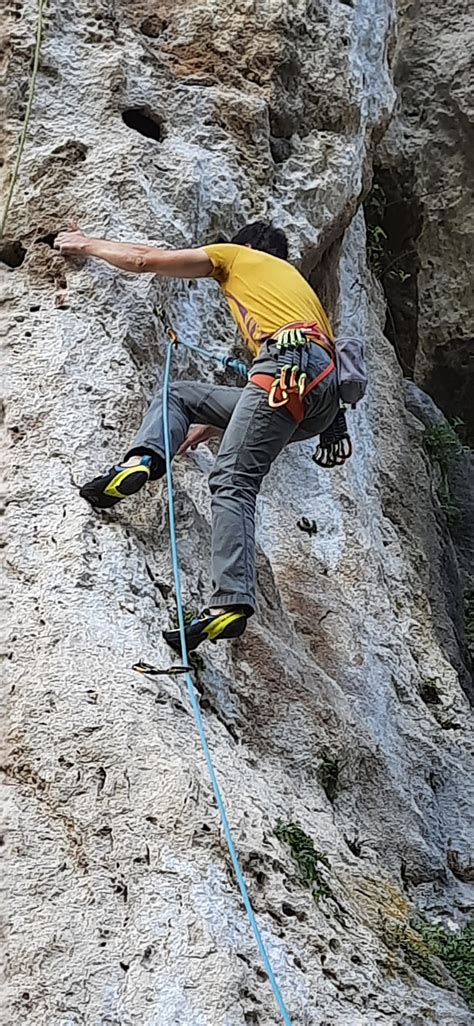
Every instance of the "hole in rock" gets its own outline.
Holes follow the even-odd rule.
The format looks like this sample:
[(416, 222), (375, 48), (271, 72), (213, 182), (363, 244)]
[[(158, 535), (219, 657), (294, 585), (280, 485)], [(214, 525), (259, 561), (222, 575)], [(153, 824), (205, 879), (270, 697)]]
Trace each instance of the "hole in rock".
[(283, 902), (281, 907), (283, 914), (289, 917), (294, 917), (299, 918), (299, 914), (289, 903)]
[(429, 679), (425, 681), (422, 681), (419, 687), (420, 696), (423, 702), (428, 705), (442, 705), (442, 699), (439, 693), (436, 683), (431, 682)]
[(143, 20), (139, 27), (141, 33), (150, 38), (158, 38), (167, 28), (169, 23), (157, 15), (151, 15)]
[(270, 138), (270, 149), (274, 163), (277, 164), (285, 162), (290, 157), (292, 150), (291, 142), (287, 139), (275, 138)]
[(12, 269), (20, 267), (24, 261), (27, 251), (18, 240), (5, 240), (0, 243), (0, 261)]
[(285, 110), (280, 110), (270, 109), (270, 148), (273, 159), (275, 163), (282, 163), (287, 160), (291, 153), (291, 137), (293, 133), (293, 123), (292, 119)]
[(44, 235), (36, 240), (36, 244), (41, 243), (45, 244), (51, 248), (54, 248), (54, 244), (56, 236), (59, 232), (52, 232)]
[(127, 126), (146, 137), (159, 141), (163, 140), (163, 119), (158, 115), (152, 112), (149, 107), (143, 106), (144, 107), (128, 108), (122, 112), (122, 119)]

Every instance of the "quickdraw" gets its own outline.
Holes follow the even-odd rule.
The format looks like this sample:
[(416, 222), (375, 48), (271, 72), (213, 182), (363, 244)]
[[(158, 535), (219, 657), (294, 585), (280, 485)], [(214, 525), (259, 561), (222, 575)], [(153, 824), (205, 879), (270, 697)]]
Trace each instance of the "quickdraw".
[(345, 414), (342, 408), (330, 427), (320, 434), (319, 443), (312, 457), (313, 461), (320, 467), (330, 469), (336, 466), (342, 466), (352, 454), (352, 443), (347, 428), (347, 424)]
[(150, 676), (163, 675), (177, 676), (178, 675), (190, 672), (192, 668), (188, 666), (180, 665), (172, 666), (165, 669), (157, 668), (150, 664), (140, 661), (131, 667), (134, 671)]
[[(291, 392), (296, 393), (303, 398), (307, 377), (306, 371), (309, 357), (307, 345), (308, 341), (308, 329), (297, 326), (283, 328), (273, 336), (276, 342), (276, 346), (279, 352), (277, 369), (277, 373), (269, 395), (269, 405), (273, 407), (285, 405)], [(281, 393), (281, 400), (276, 400), (276, 392), (278, 388)]]
[(156, 306), (155, 311), (162, 323), (164, 331), (173, 347), (176, 348), (181, 345), (208, 360), (212, 360), (221, 364), (225, 370), (231, 370), (244, 379), (248, 380), (248, 367), (243, 362), (230, 357), (216, 352), (209, 352), (200, 346), (178, 337), (176, 332), (171, 325), (162, 306)]

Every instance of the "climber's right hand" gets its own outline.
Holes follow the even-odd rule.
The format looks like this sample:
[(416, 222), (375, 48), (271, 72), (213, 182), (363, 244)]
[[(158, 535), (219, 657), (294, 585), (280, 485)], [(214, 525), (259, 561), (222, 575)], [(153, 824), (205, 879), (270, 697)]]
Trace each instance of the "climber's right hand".
[(90, 241), (89, 237), (79, 228), (75, 227), (69, 230), (59, 232), (54, 241), (54, 248), (58, 250), (62, 256), (77, 256), (87, 254), (87, 247)]
[(213, 437), (219, 437), (223, 434), (221, 429), (210, 425), (199, 425), (190, 429), (184, 441), (178, 450), (177, 455), (182, 455), (191, 450), (195, 450), (199, 444), (207, 441)]

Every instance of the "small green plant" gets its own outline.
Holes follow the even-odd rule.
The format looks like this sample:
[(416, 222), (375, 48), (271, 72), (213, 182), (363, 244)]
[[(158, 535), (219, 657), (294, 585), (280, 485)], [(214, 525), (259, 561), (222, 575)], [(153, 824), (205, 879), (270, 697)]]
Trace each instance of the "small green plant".
[(402, 951), (407, 966), (437, 986), (446, 986), (446, 979), (442, 966), (446, 969), (456, 982), (463, 997), (470, 1006), (474, 1008), (474, 920), (471, 920), (459, 933), (452, 933), (441, 925), (430, 924), (421, 917), (417, 916), (407, 922), (384, 920), (382, 924), (382, 935), (385, 942), (392, 951)]
[(433, 925), (420, 918), (416, 918), (412, 921), (411, 925), (431, 954), (437, 956), (443, 963), (455, 980), (467, 1003), (474, 1009), (474, 918), (461, 931), (454, 933), (446, 929), (441, 924)]
[(340, 768), (338, 760), (326, 757), (325, 756), (318, 767), (316, 774), (318, 780), (326, 794), (328, 800), (332, 803), (334, 802), (338, 792), (338, 788)]
[(275, 832), (279, 840), (288, 845), (293, 859), (297, 865), (299, 877), (302, 884), (310, 888), (316, 901), (321, 897), (333, 898), (332, 891), (324, 875), (322, 867), (326, 870), (330, 870), (330, 863), (328, 857), (323, 853), (316, 850), (311, 839), (298, 824), (290, 823), (285, 824), (279, 820)]
[(386, 250), (385, 243), (388, 237), (380, 224), (368, 225), (367, 232), (367, 251), (369, 264), (374, 274), (378, 276), (382, 273), (384, 260), (386, 256)]
[(460, 514), (459, 507), (451, 492), (448, 479), (449, 472), (453, 462), (465, 449), (455, 429), (462, 427), (462, 423), (459, 419), (450, 424), (444, 421), (434, 425), (425, 431), (424, 439), (426, 448), (432, 462), (438, 466), (441, 481), (438, 487), (439, 502), (450, 527), (454, 526), (458, 520)]
[(453, 459), (463, 451), (463, 446), (453, 426), (447, 422), (443, 421), (426, 430), (424, 437), (425, 444), (431, 459), (438, 464), (442, 474), (446, 475), (450, 469)]

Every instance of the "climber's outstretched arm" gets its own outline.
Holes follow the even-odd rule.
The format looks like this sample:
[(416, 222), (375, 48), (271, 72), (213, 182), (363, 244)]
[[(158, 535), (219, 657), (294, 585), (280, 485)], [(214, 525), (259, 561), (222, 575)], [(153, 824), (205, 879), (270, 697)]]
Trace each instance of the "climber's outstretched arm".
[(206, 277), (212, 270), (212, 264), (204, 249), (162, 250), (149, 245), (121, 243), (88, 237), (78, 229), (57, 234), (54, 245), (63, 256), (88, 256), (101, 259), (120, 269), (135, 273), (149, 273), (172, 277), (187, 278)]

